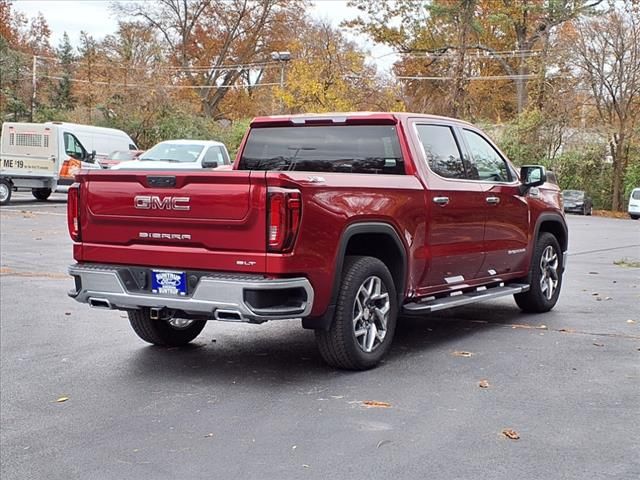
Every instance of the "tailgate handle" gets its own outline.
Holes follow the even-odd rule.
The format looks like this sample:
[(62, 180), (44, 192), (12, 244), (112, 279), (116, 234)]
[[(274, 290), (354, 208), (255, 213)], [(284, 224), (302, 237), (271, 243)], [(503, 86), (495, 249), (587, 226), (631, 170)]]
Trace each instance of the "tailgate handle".
[(147, 176), (147, 180), (148, 186), (157, 187), (171, 188), (176, 186), (176, 176)]

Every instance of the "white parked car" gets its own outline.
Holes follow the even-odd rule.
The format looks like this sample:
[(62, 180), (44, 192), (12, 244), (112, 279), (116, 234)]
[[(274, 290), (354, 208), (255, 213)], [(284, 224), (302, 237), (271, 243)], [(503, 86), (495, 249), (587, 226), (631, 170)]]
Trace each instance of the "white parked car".
[(230, 165), (230, 159), (225, 145), (215, 141), (191, 140), (170, 140), (159, 143), (142, 154), (137, 160), (122, 162), (112, 167), (111, 170), (132, 169), (186, 169), (217, 168)]
[(636, 219), (640, 218), (640, 188), (636, 188), (632, 190), (629, 200), (628, 207), (628, 213), (632, 219)]

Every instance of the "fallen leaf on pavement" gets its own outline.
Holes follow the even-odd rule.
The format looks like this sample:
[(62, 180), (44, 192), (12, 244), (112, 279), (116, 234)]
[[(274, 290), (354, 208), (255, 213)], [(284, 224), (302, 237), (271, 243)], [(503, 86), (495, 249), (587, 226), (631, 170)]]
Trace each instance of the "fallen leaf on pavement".
[(213, 437), (213, 433), (209, 433), (203, 436), (206, 438)]
[(596, 296), (600, 294), (597, 292), (592, 292), (591, 296), (592, 294), (592, 296)]
[(383, 440), (379, 442), (378, 443), (376, 447), (377, 448), (379, 448), (384, 445), (387, 444), (391, 443), (391, 441), (389, 440)]
[(479, 387), (484, 389), (489, 388), (490, 385), (488, 381), (489, 380), (483, 379), (478, 384)]
[(56, 402), (61, 403), (65, 402), (70, 399), (68, 398), (70, 397), (63, 396), (61, 397), (59, 397), (56, 401)]
[(603, 347), (604, 345), (605, 344), (597, 343), (594, 342), (593, 345), (599, 347)]
[(503, 429), (502, 432), (503, 435), (508, 438), (513, 440), (517, 440), (521, 438), (520, 437), (518, 433), (514, 430), (510, 429)]
[(470, 357), (474, 354), (473, 353), (465, 351), (455, 351), (452, 353), (454, 356), (465, 357)]
[(67, 316), (70, 316), (71, 314), (71, 312), (65, 312), (66, 317)]
[(372, 400), (368, 400), (362, 402), (363, 405), (368, 408), (391, 408), (392, 405), (390, 403), (386, 402)]
[(626, 323), (630, 324), (634, 324), (637, 322), (634, 320), (630, 320), (632, 319), (628, 320), (627, 319)]

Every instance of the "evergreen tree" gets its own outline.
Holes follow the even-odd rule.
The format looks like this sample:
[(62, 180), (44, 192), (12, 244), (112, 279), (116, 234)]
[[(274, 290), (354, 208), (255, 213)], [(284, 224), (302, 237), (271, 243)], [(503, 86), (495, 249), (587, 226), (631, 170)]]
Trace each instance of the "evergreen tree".
[(54, 97), (53, 101), (55, 108), (65, 110), (71, 110), (75, 107), (76, 101), (72, 94), (71, 78), (72, 76), (73, 63), (75, 59), (73, 52), (73, 48), (70, 43), (68, 35), (64, 32), (63, 38), (57, 50), (57, 54), (62, 72), (59, 82), (55, 89)]

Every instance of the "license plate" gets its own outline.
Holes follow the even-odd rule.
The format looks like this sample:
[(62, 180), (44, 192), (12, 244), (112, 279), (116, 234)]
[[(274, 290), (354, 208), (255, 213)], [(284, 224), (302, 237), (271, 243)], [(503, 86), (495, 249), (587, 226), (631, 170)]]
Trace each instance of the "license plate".
[(186, 273), (184, 272), (152, 270), (151, 274), (152, 284), (152, 293), (161, 294), (185, 296), (187, 292), (186, 277)]

